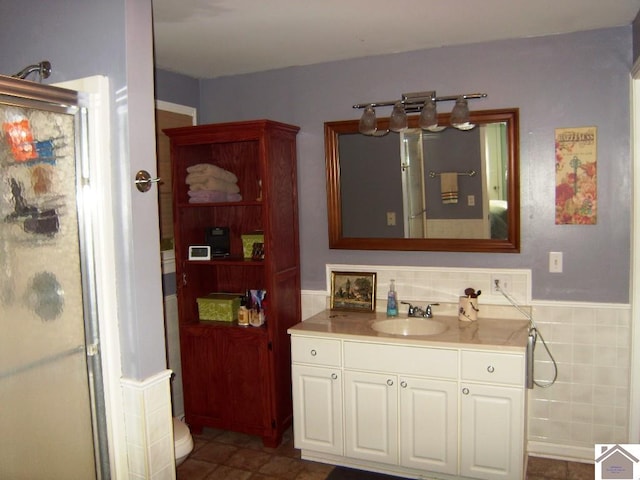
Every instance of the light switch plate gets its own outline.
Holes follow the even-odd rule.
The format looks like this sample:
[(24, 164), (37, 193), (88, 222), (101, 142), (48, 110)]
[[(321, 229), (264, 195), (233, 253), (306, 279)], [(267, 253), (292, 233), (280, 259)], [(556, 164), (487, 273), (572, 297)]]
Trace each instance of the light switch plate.
[(549, 272), (554, 273), (562, 273), (563, 269), (563, 252), (549, 252)]

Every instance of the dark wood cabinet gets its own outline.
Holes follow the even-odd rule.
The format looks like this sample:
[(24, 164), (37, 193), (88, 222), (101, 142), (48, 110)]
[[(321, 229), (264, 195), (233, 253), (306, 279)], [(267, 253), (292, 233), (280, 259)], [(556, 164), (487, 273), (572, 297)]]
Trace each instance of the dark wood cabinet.
[[(276, 447), (292, 421), (289, 327), (301, 321), (296, 162), (296, 136), (298, 127), (267, 120), (257, 120), (169, 129), (165, 131), (171, 143), (173, 206), (176, 264), (176, 274), (183, 383), (186, 421), (196, 433), (204, 427), (218, 428), (262, 436), (265, 446)], [(267, 290), (266, 323), (261, 327), (240, 326), (235, 322), (200, 320), (197, 299), (213, 292), (242, 293), (249, 289)], [(235, 174), (242, 199), (208, 203), (190, 203), (187, 168), (199, 164), (213, 164)], [(210, 227), (227, 227), (229, 231), (229, 256), (208, 260), (189, 260), (189, 246), (206, 245), (205, 230)], [(262, 230), (264, 237), (264, 260), (244, 259), (241, 235)]]

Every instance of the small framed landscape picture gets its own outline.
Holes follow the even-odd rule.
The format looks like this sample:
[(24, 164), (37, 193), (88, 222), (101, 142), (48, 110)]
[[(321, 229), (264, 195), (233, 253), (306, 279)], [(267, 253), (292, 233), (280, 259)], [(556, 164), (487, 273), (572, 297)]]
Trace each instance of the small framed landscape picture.
[(368, 312), (375, 312), (376, 282), (376, 272), (339, 272), (333, 271), (331, 274), (331, 289), (330, 306), (331, 310), (338, 310)]

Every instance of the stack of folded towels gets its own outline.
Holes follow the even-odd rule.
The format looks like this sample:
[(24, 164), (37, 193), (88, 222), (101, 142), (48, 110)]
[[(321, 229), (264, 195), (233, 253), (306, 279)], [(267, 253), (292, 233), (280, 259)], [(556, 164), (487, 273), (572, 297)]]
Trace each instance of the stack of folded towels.
[(188, 194), (190, 203), (208, 203), (241, 201), (242, 197), (239, 192), (236, 175), (231, 172), (212, 164), (197, 164), (187, 168), (187, 175), (185, 181), (189, 186)]

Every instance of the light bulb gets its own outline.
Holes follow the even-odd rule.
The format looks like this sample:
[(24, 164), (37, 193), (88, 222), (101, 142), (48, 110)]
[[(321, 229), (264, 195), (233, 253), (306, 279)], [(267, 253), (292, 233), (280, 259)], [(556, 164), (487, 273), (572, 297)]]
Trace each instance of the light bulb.
[(419, 121), (419, 125), (421, 129), (430, 130), (438, 126), (437, 113), (436, 105), (432, 98), (425, 102), (420, 114)]
[(394, 106), (390, 117), (389, 124), (389, 130), (396, 132), (401, 132), (407, 129), (408, 125), (408, 121), (404, 106), (401, 102), (397, 102)]
[(475, 127), (475, 124), (471, 124), (469, 118), (469, 111), (467, 101), (464, 97), (458, 97), (455, 105), (451, 113), (451, 125), (456, 128), (460, 130), (469, 130)]
[(359, 122), (359, 132), (366, 135), (374, 135), (377, 129), (377, 122), (375, 110), (372, 105), (366, 106)]

